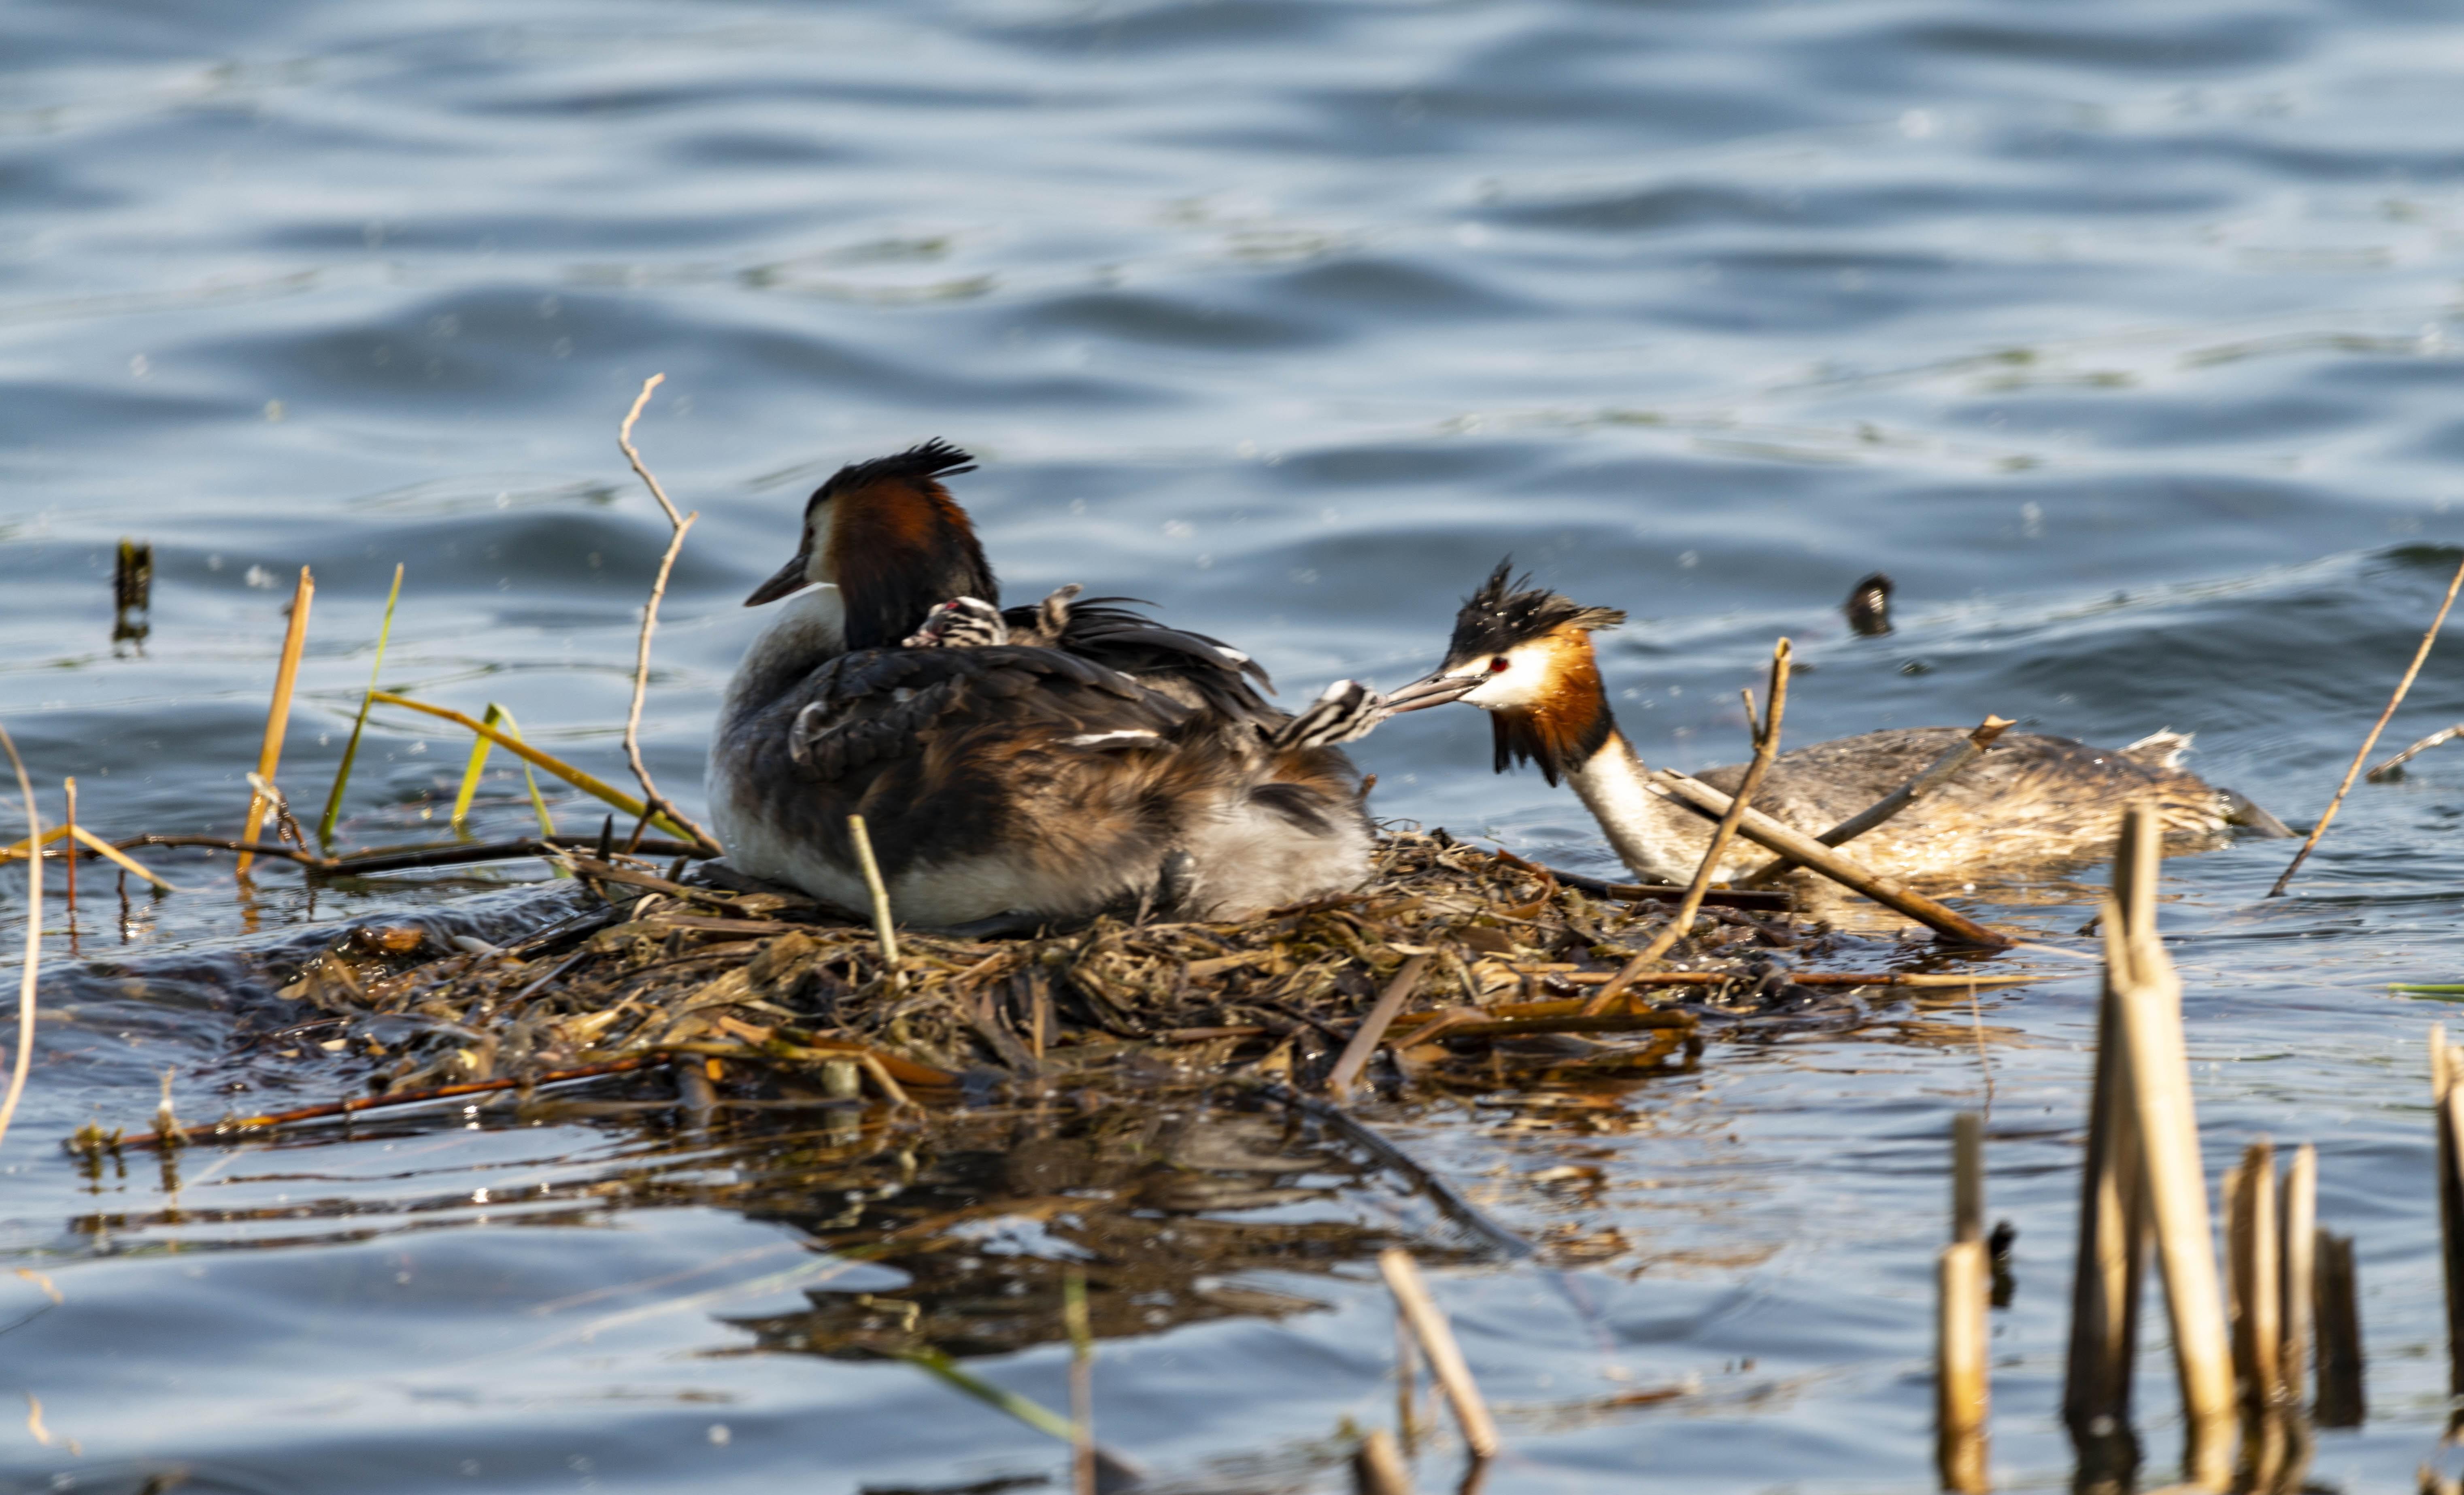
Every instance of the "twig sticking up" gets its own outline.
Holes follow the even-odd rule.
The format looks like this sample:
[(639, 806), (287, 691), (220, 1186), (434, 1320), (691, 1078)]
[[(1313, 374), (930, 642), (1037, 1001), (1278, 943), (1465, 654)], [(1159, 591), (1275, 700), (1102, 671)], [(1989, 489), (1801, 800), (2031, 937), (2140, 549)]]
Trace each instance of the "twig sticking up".
[[(1837, 848), (1885, 823), (1953, 778), (1995, 744), (2000, 735), (2014, 722), (1991, 714), (1969, 737), (1945, 751), (1913, 780), (1862, 811), (1814, 838), (1822, 845)], [(1782, 856), (1749, 872), (1730, 885), (1740, 890), (1760, 887), (1794, 869), (1796, 862)]]
[(2430, 1047), (2438, 1178), (2438, 1191), (2451, 1365), (2451, 1393), (2464, 1387), (2464, 1053), (2448, 1045), (2443, 1023), (2431, 1029)]
[(885, 966), (895, 979), (899, 956), (889, 895), (870, 843), (866, 823), (862, 815), (849, 815), (848, 828), (870, 898), (877, 934)]
[(2460, 589), (2464, 589), (2464, 562), (2460, 562), (2433, 620), (2423, 636), (2410, 664), (2351, 761), (2335, 795), (2300, 848), (2268, 892), (2269, 897), (2280, 895), (2331, 824), (2384, 729), (2408, 693), (2431, 651)]
[(1450, 1405), (1473, 1461), (1484, 1462), (1494, 1456), (1500, 1446), (1493, 1422), (1443, 1314), (1434, 1304), (1409, 1253), (1398, 1247), (1389, 1247), (1379, 1254), (1379, 1266), (1388, 1286), (1408, 1321)]
[(2369, 769), (2365, 776), (2371, 781), (2380, 781), (2414, 757), (2464, 736), (2464, 722), (2439, 730), (2418, 740), (2404, 750)]
[[(643, 758), (639, 743), (639, 730), (645, 703), (652, 640), (660, 605), (677, 555), (698, 513), (680, 515), (657, 479), (645, 466), (631, 440), (632, 429), (655, 388), (665, 381), (663, 372), (647, 379), (620, 429), (619, 445), (636, 474), (642, 479), (671, 525), (671, 538), (663, 555), (644, 611), (624, 742), (630, 769), (641, 785), (648, 807), (686, 831), (713, 856), (721, 849), (706, 830), (687, 819), (659, 792)], [(648, 816), (634, 833), (636, 842), (648, 824)]]
[(2296, 1150), (2285, 1176), (2279, 1219), (2281, 1279), (2279, 1293), (2280, 1356), (2279, 1372), (2287, 1402), (2299, 1407), (2316, 1357), (2315, 1301), (2317, 1214), (2317, 1162), (2315, 1146), (2304, 1144)]
[(1729, 848), (1776, 754), (1792, 666), (1792, 642), (1783, 636), (1775, 645), (1770, 674), (1770, 704), (1767, 715), (1755, 720), (1751, 692), (1746, 692), (1747, 712), (1753, 733), (1753, 755), (1736, 792), (1724, 812), (1681, 902), (1669, 920), (1630, 965), (1636, 970), (1647, 970), (1690, 930), (1720, 864)]
[[(36, 1010), (36, 980), (38, 973), (43, 873), (39, 855), (28, 856), (28, 899), (19, 1006), (18, 1042), (5, 1100), (0, 1100), (0, 1141), (4, 1141), (27, 1083), (34, 1036)], [(0, 741), (16, 775), (29, 827), (29, 848), (39, 848), (44, 839), (31, 780), (8, 731), (0, 726)]]
[[(269, 782), (276, 780), (315, 587), (309, 568), (302, 565), (293, 600), (275, 687), (264, 732), (256, 773)], [(253, 793), (240, 840), (253, 842), (257, 839), (270, 804), (262, 794)], [(236, 866), (236, 875), (246, 878), (253, 862), (253, 854), (241, 853)]]

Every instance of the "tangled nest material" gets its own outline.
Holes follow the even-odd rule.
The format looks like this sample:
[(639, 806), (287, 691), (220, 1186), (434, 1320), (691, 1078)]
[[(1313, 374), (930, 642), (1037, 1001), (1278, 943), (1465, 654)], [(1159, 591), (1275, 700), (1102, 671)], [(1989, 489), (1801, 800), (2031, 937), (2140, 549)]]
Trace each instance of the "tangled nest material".
[(1841, 937), (1782, 916), (1710, 908), (1667, 965), (1690, 974), (1681, 1006), (1651, 1006), (1654, 978), (1593, 1000), (1667, 915), (1663, 903), (1587, 893), (1540, 867), (1433, 833), (1398, 829), (1381, 836), (1375, 873), (1359, 890), (1237, 923), (1097, 923), (1049, 937), (965, 939), (904, 933), (892, 967), (872, 930), (798, 894), (725, 878), (689, 884), (622, 858), (567, 857), (567, 866), (602, 905), (517, 944), (436, 954), (417, 929), (360, 928), (310, 961), (281, 995), (326, 1013), (345, 1042), (323, 1044), (370, 1063), (370, 1089), (394, 1094), (655, 1056), (751, 1095), (846, 1099), (868, 1086), (899, 1104), (939, 1105), (1020, 1080), (1194, 1086), (1230, 1074), (1309, 1087), (1323, 1079), (1362, 1014), (1412, 961), (1412, 993), (1395, 1025), (1391, 1063), (1367, 1077), (1387, 1090), (1469, 1090), (1628, 1077), (1692, 1063), (1698, 1016), (1815, 1000), (1772, 967), (1772, 956), (1828, 954)]

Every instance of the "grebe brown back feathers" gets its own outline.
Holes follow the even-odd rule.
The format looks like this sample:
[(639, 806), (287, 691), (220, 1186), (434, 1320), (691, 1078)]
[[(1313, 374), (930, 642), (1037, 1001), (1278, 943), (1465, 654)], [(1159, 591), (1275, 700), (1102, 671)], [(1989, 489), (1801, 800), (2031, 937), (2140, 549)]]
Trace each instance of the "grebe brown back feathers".
[[(1503, 562), (1460, 611), (1444, 663), (1421, 686), (1457, 682), (1465, 701), (1490, 713), (1497, 772), (1531, 760), (1551, 785), (1565, 779), (1592, 811), (1623, 862), (1639, 877), (1678, 883), (1689, 879), (1710, 840), (1711, 822), (1648, 787), (1646, 770), (1616, 725), (1589, 635), (1623, 623), (1623, 612), (1585, 605), (1513, 579)], [(2003, 735), (1994, 750), (1901, 815), (1857, 840), (1848, 854), (1875, 871), (1907, 879), (2016, 869), (2109, 854), (2125, 803), (2154, 800), (2174, 852), (2222, 845), (2233, 824), (2281, 835), (2281, 823), (2234, 793), (2211, 787), (2176, 765), (2189, 737), (2162, 732), (2120, 750), (2096, 749), (2061, 737), (2015, 733)], [(1917, 776), (1967, 728), (1922, 728), (1877, 732), (1794, 749), (1775, 758), (1753, 806), (1799, 830), (1816, 834), (1864, 809)], [(1741, 842), (1716, 873), (1730, 878), (1769, 859), (1769, 852)], [(1730, 765), (1695, 776), (1724, 790), (1734, 790), (1744, 768)]]
[(939, 479), (969, 469), (967, 454), (936, 442), (840, 471), (811, 495), (796, 558), (748, 598), (748, 605), (786, 600), (731, 680), (714, 737), (708, 780), (712, 817), (732, 867), (855, 909), (867, 899), (846, 822), (861, 812), (900, 920), (928, 927), (1021, 927), (1141, 908), (1186, 916), (1229, 916), (1344, 890), (1367, 876), (1370, 836), (1359, 776), (1338, 747), (1393, 712), (1453, 698), (1456, 687), (1427, 687), (1393, 704), (1342, 681), (1297, 717), (1269, 706), (1256, 691), (1267, 678), (1249, 658), (1206, 636), (1157, 625), (1112, 598), (1080, 602), (1068, 587), (1034, 606), (999, 610), (997, 583), (968, 520)]

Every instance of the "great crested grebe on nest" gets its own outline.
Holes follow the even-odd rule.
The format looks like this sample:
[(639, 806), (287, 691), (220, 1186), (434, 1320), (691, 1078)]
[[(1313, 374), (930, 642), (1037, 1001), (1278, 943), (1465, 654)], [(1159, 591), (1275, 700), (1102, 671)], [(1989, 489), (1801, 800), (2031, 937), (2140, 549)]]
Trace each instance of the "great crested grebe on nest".
[[(1624, 623), (1623, 611), (1584, 605), (1513, 576), (1504, 561), (1460, 609), (1442, 666), (1408, 692), (1461, 691), (1458, 698), (1490, 713), (1498, 773), (1528, 759), (1552, 783), (1568, 780), (1632, 872), (1649, 881), (1684, 882), (1692, 876), (1710, 840), (1714, 823), (1650, 786), (1647, 770), (1616, 725), (1590, 635)], [(2190, 737), (2163, 730), (2121, 749), (2101, 749), (2045, 734), (2012, 734), (1925, 799), (1850, 844), (1846, 853), (1873, 871), (1902, 878), (2016, 870), (2109, 854), (2124, 804), (2145, 799), (2158, 803), (2169, 852), (2212, 849), (2238, 825), (2265, 835), (2290, 834), (2278, 820), (2236, 793), (2210, 785), (2176, 765)], [(1815, 744), (1777, 755), (1752, 802), (1754, 808), (1812, 835), (1857, 815), (1914, 779), (1969, 730), (1940, 727), (1881, 731)], [(1714, 876), (1729, 879), (1770, 860), (1770, 852), (1740, 840)], [(1734, 764), (1693, 776), (1732, 793), (1745, 770)]]
[(1455, 684), (1421, 685), (1389, 699), (1341, 680), (1296, 716), (1265, 703), (1265, 671), (1217, 639), (1154, 623), (1113, 597), (1080, 601), (1069, 586), (1035, 606), (1000, 609), (998, 584), (970, 523), (940, 479), (971, 469), (968, 454), (935, 440), (892, 456), (844, 467), (809, 497), (796, 555), (746, 600), (749, 606), (788, 600), (738, 666), (719, 711), (707, 771), (711, 814), (732, 868), (852, 909), (869, 903), (847, 818), (861, 813), (900, 921), (947, 929), (1023, 929), (1111, 912), (1227, 918), (1351, 889), (1369, 875), (1372, 836), (1360, 776), (1339, 748), (1392, 714), (1452, 700)]

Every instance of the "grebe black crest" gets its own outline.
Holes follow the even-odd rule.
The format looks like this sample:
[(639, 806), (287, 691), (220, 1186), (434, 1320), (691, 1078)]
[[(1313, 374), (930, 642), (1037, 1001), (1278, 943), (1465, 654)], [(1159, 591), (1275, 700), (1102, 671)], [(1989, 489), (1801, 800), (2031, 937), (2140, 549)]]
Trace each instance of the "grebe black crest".
[(850, 910), (867, 902), (846, 821), (862, 813), (900, 921), (933, 928), (1022, 929), (1138, 910), (1177, 917), (1229, 917), (1349, 889), (1367, 877), (1371, 836), (1359, 776), (1339, 748), (1392, 714), (1453, 700), (1462, 687), (1424, 684), (1389, 698), (1341, 680), (1297, 715), (1266, 703), (1267, 675), (1250, 657), (1209, 636), (1158, 624), (1125, 598), (1081, 599), (1071, 585), (1030, 606), (1000, 608), (997, 580), (968, 519), (941, 480), (971, 469), (965, 452), (937, 441), (840, 470), (810, 497), (796, 555), (747, 601), (783, 604), (731, 679), (713, 740), (708, 782), (714, 826), (737, 871), (791, 885)]
[[(1570, 781), (1630, 869), (1643, 878), (1682, 882), (1690, 877), (1708, 843), (1711, 823), (1649, 786), (1648, 772), (1615, 723), (1590, 635), (1624, 623), (1621, 611), (1583, 605), (1515, 576), (1505, 561), (1463, 605), (1441, 667), (1409, 691), (1460, 687), (1460, 699), (1490, 713), (1497, 772), (1529, 760), (1551, 782)], [(1876, 871), (1905, 878), (2015, 869), (2107, 855), (2124, 804), (2148, 799), (2157, 802), (2174, 851), (2219, 846), (2235, 824), (2272, 835), (2287, 833), (2279, 822), (2234, 792), (2212, 788), (2177, 766), (2189, 737), (2162, 731), (2122, 749), (2097, 749), (2067, 738), (2033, 734), (2005, 734), (1991, 753), (1904, 813), (1857, 840), (1851, 855)], [(1877, 732), (1781, 753), (1756, 797), (1755, 808), (1813, 835), (1866, 808), (1917, 776), (1967, 729), (1923, 728)], [(1717, 875), (1733, 877), (1769, 855), (1742, 845)], [(1744, 769), (1732, 765), (1695, 776), (1732, 791)]]

